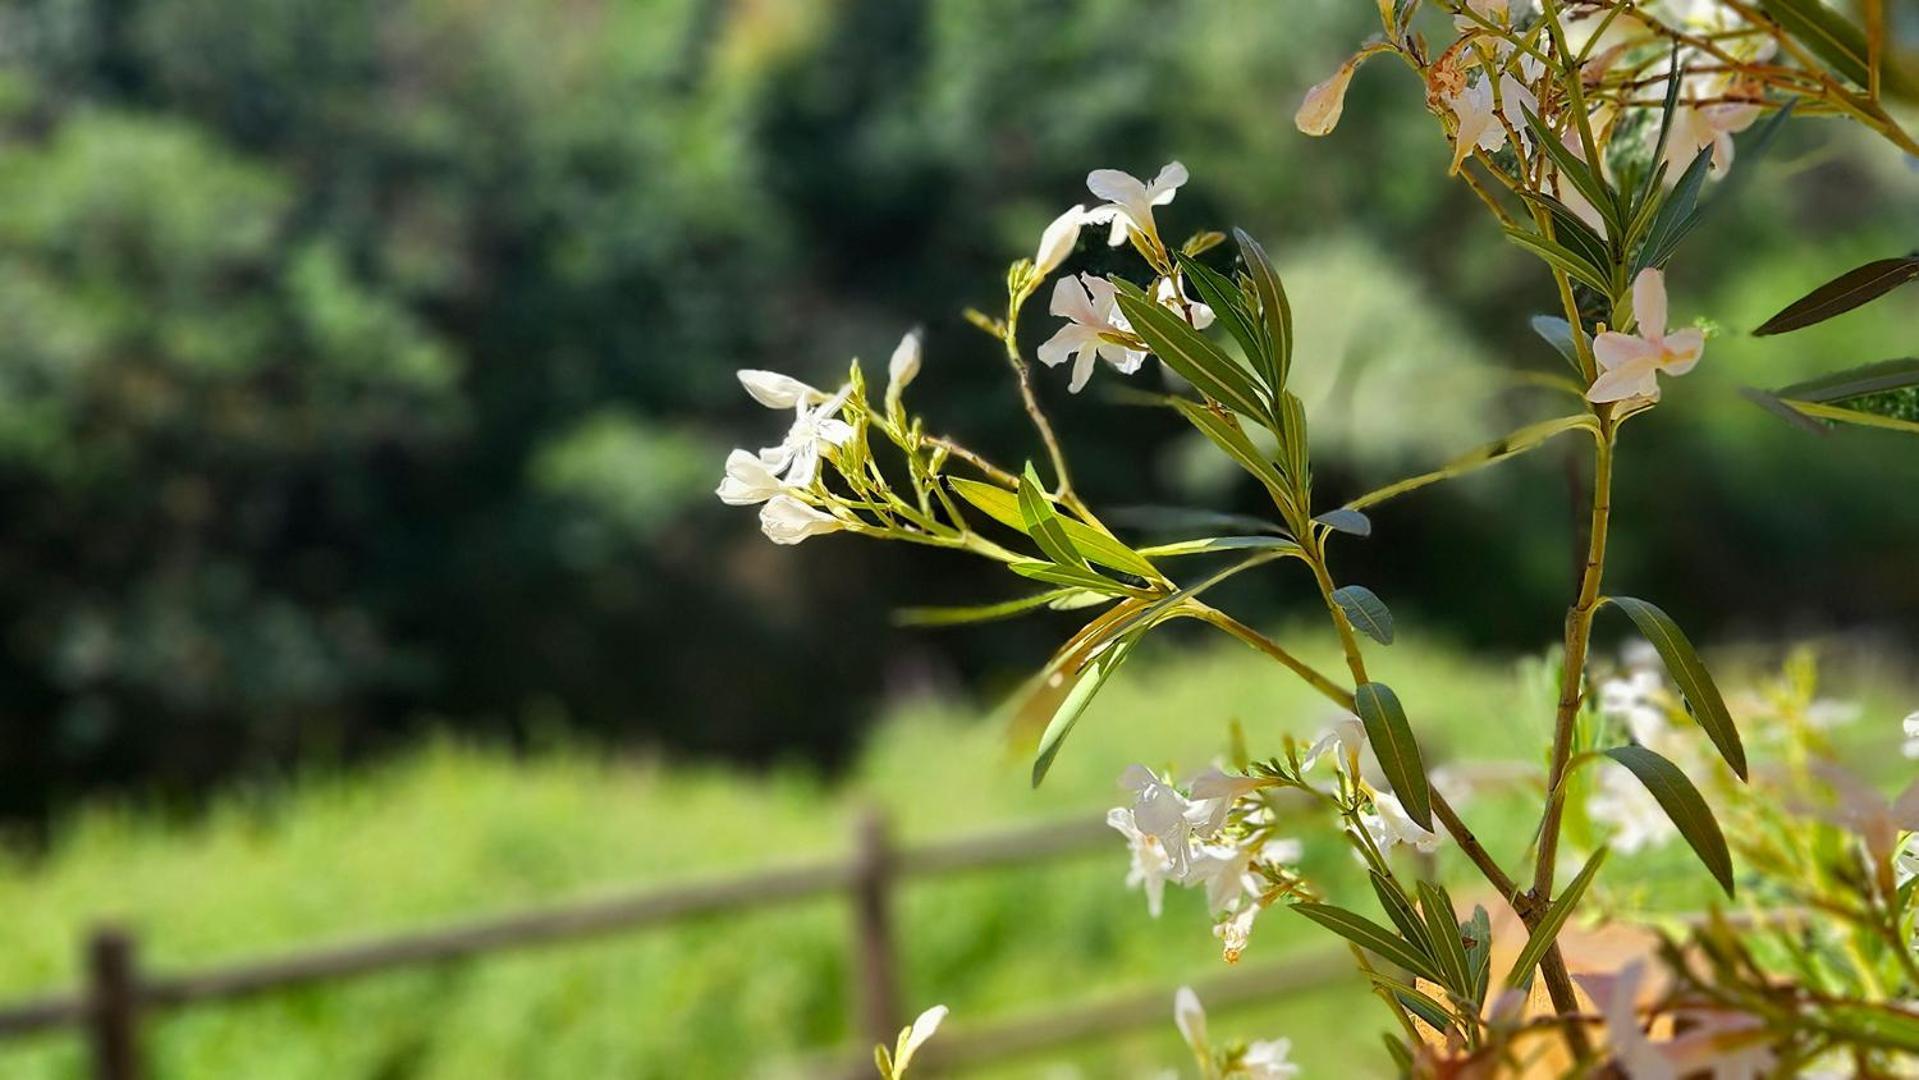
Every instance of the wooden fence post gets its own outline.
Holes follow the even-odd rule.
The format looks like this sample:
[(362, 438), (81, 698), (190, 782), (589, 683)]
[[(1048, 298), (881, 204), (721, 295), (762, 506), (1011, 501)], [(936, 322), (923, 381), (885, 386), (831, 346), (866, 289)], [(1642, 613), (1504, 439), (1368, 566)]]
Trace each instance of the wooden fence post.
[(138, 1080), (142, 1074), (138, 1032), (139, 1010), (136, 942), (130, 933), (116, 927), (99, 927), (88, 939), (85, 961), (88, 981), (87, 1022), (95, 1080)]
[(854, 991), (859, 1010), (857, 1031), (870, 1043), (884, 1043), (890, 1047), (900, 1028), (890, 894), (895, 863), (885, 816), (871, 807), (860, 813), (855, 823), (852, 892), (854, 926)]

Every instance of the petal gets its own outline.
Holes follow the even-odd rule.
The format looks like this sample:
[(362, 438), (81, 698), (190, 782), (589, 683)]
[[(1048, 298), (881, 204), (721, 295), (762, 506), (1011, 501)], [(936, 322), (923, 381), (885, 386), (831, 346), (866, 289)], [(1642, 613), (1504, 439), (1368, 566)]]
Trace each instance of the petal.
[(1183, 164), (1176, 160), (1164, 166), (1146, 190), (1146, 194), (1151, 205), (1164, 205), (1173, 201), (1176, 190), (1188, 182), (1189, 176), (1187, 169)]
[(1082, 227), (1087, 218), (1085, 206), (1075, 205), (1050, 223), (1043, 233), (1033, 261), (1035, 278), (1042, 280), (1054, 271), (1076, 247)]
[(1647, 361), (1658, 355), (1658, 348), (1639, 337), (1610, 331), (1599, 334), (1593, 341), (1593, 353), (1601, 369), (1608, 371), (1624, 366)]
[(918, 375), (922, 362), (922, 336), (919, 330), (913, 330), (904, 335), (896, 347), (889, 361), (889, 385), (887, 393), (889, 400), (896, 400), (898, 396)]
[(895, 1065), (897, 1071), (903, 1071), (905, 1065), (917, 1050), (922, 1045), (933, 1035), (948, 1014), (948, 1008), (943, 1005), (937, 1005), (922, 1013), (915, 1021), (900, 1043)]
[(1210, 1047), (1207, 1034), (1206, 1014), (1195, 992), (1189, 987), (1181, 986), (1175, 995), (1175, 1020), (1178, 1028), (1188, 1045), (1197, 1053), (1210, 1056)]
[(1097, 345), (1097, 332), (1081, 324), (1069, 323), (1064, 325), (1046, 342), (1039, 347), (1036, 354), (1039, 360), (1048, 367), (1056, 366), (1070, 359), (1073, 354)]
[(1097, 354), (1094, 349), (1089, 348), (1081, 350), (1069, 381), (1069, 392), (1076, 394), (1082, 391), (1089, 381), (1093, 373)]
[(1703, 354), (1705, 339), (1704, 333), (1696, 328), (1689, 328), (1669, 334), (1665, 340), (1665, 354), (1662, 368), (1666, 374), (1674, 376), (1685, 375), (1695, 366)]
[(1060, 279), (1055, 286), (1049, 307), (1050, 314), (1065, 317), (1082, 324), (1096, 324), (1101, 321), (1090, 301), (1087, 288), (1080, 282), (1082, 277), (1068, 277)]
[(799, 404), (823, 401), (827, 397), (824, 393), (794, 378), (774, 372), (754, 369), (744, 369), (737, 372), (737, 377), (748, 394), (761, 405), (774, 409), (789, 409)]
[(1096, 196), (1109, 202), (1123, 206), (1130, 202), (1146, 200), (1146, 187), (1140, 180), (1130, 174), (1114, 169), (1100, 169), (1090, 172), (1086, 182), (1089, 190)]
[(1651, 397), (1657, 394), (1656, 368), (1651, 363), (1626, 365), (1603, 373), (1593, 383), (1586, 396), (1588, 400), (1597, 403), (1611, 402), (1640, 397)]
[(1649, 268), (1640, 272), (1633, 284), (1634, 313), (1642, 337), (1651, 338), (1657, 335), (1664, 335), (1668, 326), (1668, 303), (1663, 271)]

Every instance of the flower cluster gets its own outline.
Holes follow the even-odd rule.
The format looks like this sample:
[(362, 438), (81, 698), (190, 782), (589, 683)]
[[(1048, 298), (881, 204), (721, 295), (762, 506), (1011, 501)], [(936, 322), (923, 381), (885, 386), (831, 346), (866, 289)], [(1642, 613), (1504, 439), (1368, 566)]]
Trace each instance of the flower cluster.
[(1134, 764), (1122, 774), (1119, 784), (1132, 795), (1129, 805), (1110, 809), (1106, 821), (1127, 840), (1131, 858), (1127, 884), (1144, 890), (1152, 917), (1160, 916), (1166, 883), (1203, 889), (1228, 961), (1236, 961), (1247, 945), (1254, 919), (1262, 908), (1301, 885), (1294, 867), (1304, 852), (1298, 840), (1276, 836), (1274, 809), (1258, 796), (1262, 789), (1278, 786), (1268, 778), (1228, 774), (1214, 766), (1192, 779), (1185, 793), (1147, 767)]

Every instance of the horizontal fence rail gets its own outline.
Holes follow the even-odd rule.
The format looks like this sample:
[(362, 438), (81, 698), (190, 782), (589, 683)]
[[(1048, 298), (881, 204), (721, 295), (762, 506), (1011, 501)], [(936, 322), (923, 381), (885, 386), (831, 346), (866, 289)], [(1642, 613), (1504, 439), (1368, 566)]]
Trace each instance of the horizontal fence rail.
[[(174, 973), (148, 973), (140, 969), (138, 942), (126, 929), (97, 928), (84, 945), (85, 987), (76, 992), (31, 999), (0, 1007), (0, 1038), (75, 1026), (85, 1030), (96, 1076), (104, 1080), (135, 1080), (142, 1075), (139, 1028), (144, 1013), (259, 995), (397, 969), (458, 961), (479, 955), (633, 931), (740, 909), (770, 907), (835, 894), (849, 899), (853, 917), (853, 964), (860, 1035), (874, 1042), (890, 1042), (901, 1025), (894, 986), (897, 965), (891, 925), (891, 892), (898, 881), (1052, 861), (1100, 847), (1117, 851), (1115, 834), (1102, 818), (1077, 818), (895, 849), (882, 816), (868, 811), (857, 818), (850, 856), (702, 881), (597, 897), (437, 928), (294, 951), (277, 956)], [(1156, 991), (953, 1032), (929, 1058), (953, 1065), (974, 1063), (1158, 1022), (1168, 1014), (1170, 996)], [(1220, 1005), (1319, 986), (1344, 971), (1341, 953), (1230, 973), (1199, 984)], [(1487, 786), (1537, 781), (1536, 769), (1522, 777), (1502, 765), (1467, 771)], [(854, 1064), (835, 1064), (834, 1073), (860, 1075), (870, 1070), (871, 1059), (861, 1054)]]

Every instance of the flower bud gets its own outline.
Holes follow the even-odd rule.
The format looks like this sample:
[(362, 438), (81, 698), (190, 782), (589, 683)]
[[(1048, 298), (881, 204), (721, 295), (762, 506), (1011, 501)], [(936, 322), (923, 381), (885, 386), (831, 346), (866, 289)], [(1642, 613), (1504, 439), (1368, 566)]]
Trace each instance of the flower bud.
[(1296, 127), (1304, 134), (1315, 137), (1328, 135), (1335, 129), (1343, 113), (1344, 99), (1361, 57), (1355, 56), (1346, 61), (1331, 77), (1313, 86), (1307, 93), (1295, 116)]

